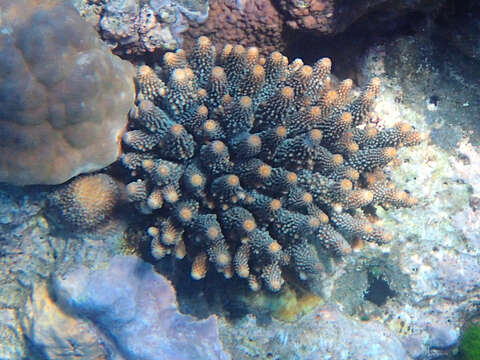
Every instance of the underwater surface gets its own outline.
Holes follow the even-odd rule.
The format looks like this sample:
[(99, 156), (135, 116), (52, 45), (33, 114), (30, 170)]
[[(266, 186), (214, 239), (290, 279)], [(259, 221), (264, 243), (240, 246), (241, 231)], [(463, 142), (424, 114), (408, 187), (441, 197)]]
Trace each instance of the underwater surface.
[(480, 6), (476, 1), (318, 0), (199, 1), (195, 0), (0, 0), (0, 359), (210, 360), (215, 359), (337, 360), (480, 359)]

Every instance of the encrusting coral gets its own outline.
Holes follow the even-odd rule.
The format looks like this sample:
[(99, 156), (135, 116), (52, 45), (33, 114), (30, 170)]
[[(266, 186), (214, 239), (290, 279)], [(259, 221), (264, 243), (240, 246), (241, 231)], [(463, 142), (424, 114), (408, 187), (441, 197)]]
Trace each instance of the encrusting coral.
[(208, 17), (204, 22), (198, 23), (190, 22), (188, 28), (183, 34), (184, 41), (183, 47), (188, 48), (194, 44), (199, 35), (207, 35), (215, 44), (221, 44), (238, 41), (244, 45), (253, 44), (259, 47), (263, 54), (267, 54), (275, 50), (283, 49), (285, 45), (285, 40), (283, 39), (284, 25), (284, 19), (275, 5), (270, 0), (252, 1), (210, 0), (209, 3)]
[(316, 276), (324, 269), (316, 251), (324, 251), (335, 257), (347, 254), (356, 240), (383, 244), (391, 237), (369, 221), (363, 210), (375, 204), (386, 206), (411, 206), (417, 201), (406, 192), (395, 189), (382, 168), (396, 157), (396, 148), (418, 144), (424, 136), (404, 123), (380, 131), (368, 124), (369, 113), (380, 88), (379, 79), (375, 78), (355, 97), (351, 94), (352, 80), (345, 80), (335, 87), (329, 75), (331, 62), (328, 58), (320, 59), (313, 66), (305, 65), (299, 58), (290, 63), (279, 51), (262, 58), (257, 48), (226, 45), (218, 55), (209, 38), (200, 37), (189, 54), (182, 50), (165, 54), (163, 66), (156, 72), (146, 65), (139, 67), (137, 79), (137, 107), (131, 111), (131, 125), (124, 137), (125, 153), (121, 160), (133, 177), (127, 188), (129, 198), (142, 213), (153, 214), (154, 222), (147, 230), (153, 256), (158, 259), (170, 254), (179, 258), (187, 257), (192, 260), (191, 277), (201, 280), (212, 267), (228, 278), (235, 276), (244, 279), (253, 291), (264, 287), (276, 293), (286, 281), (285, 271), (291, 272), (304, 282)]

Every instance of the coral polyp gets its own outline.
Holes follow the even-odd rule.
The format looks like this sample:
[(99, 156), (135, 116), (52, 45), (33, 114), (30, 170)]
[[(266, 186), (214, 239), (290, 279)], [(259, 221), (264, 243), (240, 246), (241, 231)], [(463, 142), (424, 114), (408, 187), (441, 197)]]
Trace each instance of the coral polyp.
[(202, 280), (212, 268), (226, 276), (245, 280), (252, 290), (263, 288), (277, 292), (287, 280), (286, 271), (295, 274), (300, 281), (306, 281), (320, 274), (323, 269), (318, 250), (337, 257), (351, 253), (351, 244), (359, 240), (382, 244), (391, 238), (368, 220), (365, 209), (377, 204), (383, 206), (411, 206), (417, 201), (406, 192), (396, 189), (384, 171), (384, 167), (395, 158), (398, 147), (415, 145), (422, 140), (422, 135), (407, 124), (399, 124), (392, 128), (378, 130), (369, 124), (369, 113), (381, 86), (378, 78), (371, 80), (356, 97), (352, 95), (352, 81), (348, 79), (335, 86), (330, 74), (331, 61), (325, 57), (309, 67), (298, 58), (291, 63), (277, 51), (264, 59), (257, 48), (245, 48), (240, 45), (226, 45), (219, 54), (208, 38), (201, 36), (190, 53), (180, 50), (165, 55), (163, 65), (154, 70), (146, 65), (140, 67), (137, 78), (137, 106), (131, 113), (131, 123), (124, 137), (125, 152), (121, 161), (131, 173), (132, 181), (127, 187), (129, 198), (142, 213), (151, 214), (153, 221), (147, 232), (151, 240), (152, 255), (158, 259), (169, 255), (189, 258), (192, 264), (191, 277)]

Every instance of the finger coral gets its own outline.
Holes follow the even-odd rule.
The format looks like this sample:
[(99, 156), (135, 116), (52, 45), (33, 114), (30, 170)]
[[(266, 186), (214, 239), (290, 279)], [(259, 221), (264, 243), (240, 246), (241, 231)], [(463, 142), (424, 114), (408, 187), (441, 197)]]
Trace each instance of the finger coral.
[(0, 181), (18, 185), (35, 184), (56, 184), (61, 183), (80, 173), (101, 169), (115, 161), (119, 153), (121, 136), (127, 121), (126, 113), (133, 103), (135, 94), (133, 81), (134, 71), (132, 66), (116, 57), (101, 43), (94, 31), (67, 2), (55, 0), (16, 1), (0, 0), (1, 21), (0, 26), (0, 95), (1, 102), (0, 117)]
[(384, 206), (410, 206), (416, 202), (412, 196), (393, 187), (382, 169), (396, 157), (397, 147), (417, 144), (423, 136), (405, 123), (390, 129), (372, 131), (367, 125), (372, 105), (380, 89), (379, 78), (372, 79), (356, 97), (351, 94), (352, 82), (347, 79), (335, 89), (329, 75), (331, 64), (330, 59), (321, 59), (310, 67), (298, 59), (289, 63), (286, 57), (275, 51), (264, 59), (256, 48), (245, 48), (240, 45), (226, 45), (218, 55), (208, 38), (200, 37), (189, 55), (182, 50), (165, 55), (165, 64), (158, 73), (141, 68), (138, 83), (137, 109), (133, 112), (129, 131), (124, 135), (125, 151), (122, 162), (133, 177), (128, 189), (142, 185), (142, 196), (132, 196), (131, 200), (142, 213), (151, 213), (154, 222), (147, 232), (151, 240), (153, 256), (158, 259), (171, 254), (187, 255), (192, 263), (191, 275), (195, 280), (204, 278), (212, 268), (229, 278), (234, 276), (248, 283), (252, 290), (263, 288), (278, 292), (287, 279), (286, 270), (305, 282), (321, 273), (323, 267), (317, 250), (334, 256), (342, 256), (351, 252), (351, 246), (357, 239), (382, 244), (391, 237), (369, 221), (363, 210), (376, 204)]
[(98, 174), (94, 175), (87, 175), (78, 177), (68, 184), (63, 186), (59, 189), (49, 195), (49, 202), (52, 210), (52, 214), (56, 215), (62, 222), (67, 224), (78, 230), (90, 230), (105, 223), (111, 216), (114, 209), (121, 197), (121, 188), (114, 179), (105, 174)]

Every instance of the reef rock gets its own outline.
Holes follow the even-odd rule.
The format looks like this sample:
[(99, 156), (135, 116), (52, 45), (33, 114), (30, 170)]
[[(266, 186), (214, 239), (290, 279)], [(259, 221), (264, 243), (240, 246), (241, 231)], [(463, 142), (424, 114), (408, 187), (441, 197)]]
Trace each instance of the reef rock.
[(103, 39), (112, 47), (114, 52), (122, 56), (142, 55), (150, 53), (176, 49), (181, 45), (183, 40), (182, 33), (191, 25), (202, 23), (207, 18), (209, 8), (207, 0), (193, 1), (150, 0), (141, 2), (134, 0), (112, 0), (93, 3), (87, 0), (74, 0), (74, 5), (87, 20), (96, 26)]
[(152, 266), (135, 257), (117, 256), (112, 259), (108, 268), (91, 272), (82, 266), (54, 280), (53, 289), (61, 305), (66, 307), (74, 314), (88, 318), (113, 345), (111, 351), (127, 359), (165, 359), (185, 360), (196, 359), (230, 359), (229, 355), (223, 351), (218, 336), (216, 318), (212, 316), (204, 320), (198, 320), (178, 312), (173, 288), (166, 279), (155, 273)]
[(0, 36), (0, 97), (2, 105), (0, 112), (0, 180), (18, 185), (33, 184), (54, 184), (61, 183), (80, 173), (99, 169), (113, 162), (119, 153), (119, 139), (126, 123), (126, 114), (134, 99), (133, 71), (131, 65), (113, 56), (97, 37), (96, 33), (78, 14), (73, 7), (62, 1), (46, 0), (30, 1), (24, 0), (14, 1), (0, 0), (1, 17)]
[(281, 9), (287, 25), (293, 29), (305, 30), (312, 31), (320, 35), (329, 35), (341, 33), (348, 27), (358, 20), (363, 18), (366, 23), (374, 24), (378, 27), (380, 23), (388, 26), (397, 19), (407, 16), (427, 14), (441, 7), (444, 1), (437, 1), (435, 2), (423, 0), (406, 1), (378, 0), (343, 1), (335, 0), (307, 0), (303, 1), (285, 0), (278, 0), (279, 9)]
[(352, 319), (345, 315), (334, 306), (323, 306), (296, 322), (290, 324), (280, 322), (276, 320), (264, 327), (259, 327), (254, 316), (250, 315), (238, 322), (235, 327), (235, 331), (222, 331), (222, 340), (228, 347), (233, 349), (232, 354), (236, 360), (261, 359), (290, 359), (294, 360), (339, 359), (406, 360), (411, 359), (407, 354), (398, 338), (388, 329), (378, 322), (365, 323)]
[(97, 335), (97, 330), (86, 321), (74, 318), (63, 312), (61, 308), (56, 304), (49, 295), (47, 285), (44, 283), (35, 284), (31, 300), (27, 305), (25, 315), (34, 321), (27, 321), (27, 325), (24, 331), (25, 335), (31, 340), (34, 353), (50, 360), (59, 359), (76, 358), (81, 354), (81, 359), (107, 359), (107, 352), (100, 337)]
[[(392, 232), (394, 240), (382, 248), (383, 254), (371, 254), (368, 263), (396, 294), (379, 307), (366, 300), (359, 308), (361, 318), (379, 319), (398, 335), (409, 355), (416, 359), (453, 358), (454, 347), (458, 344), (463, 324), (478, 314), (477, 305), (480, 297), (479, 284), (480, 278), (478, 230), (480, 226), (478, 218), (475, 214), (478, 210), (480, 161), (478, 122), (474, 120), (478, 113), (478, 76), (480, 69), (478, 65), (454, 51), (445, 40), (421, 35), (405, 36), (383, 47), (373, 47), (365, 65), (366, 77), (383, 76), (387, 90), (381, 94), (375, 110), (379, 123), (385, 126), (400, 119), (407, 121), (422, 131), (430, 131), (431, 142), (407, 150), (400, 156), (409, 163), (391, 170), (392, 181), (419, 198), (419, 206), (410, 208), (383, 210), (377, 208), (377, 214), (384, 219), (384, 228)], [(383, 262), (396, 269), (395, 274), (384, 266), (377, 266)], [(347, 284), (337, 281), (337, 288)], [(407, 277), (407, 282), (401, 279)]]

